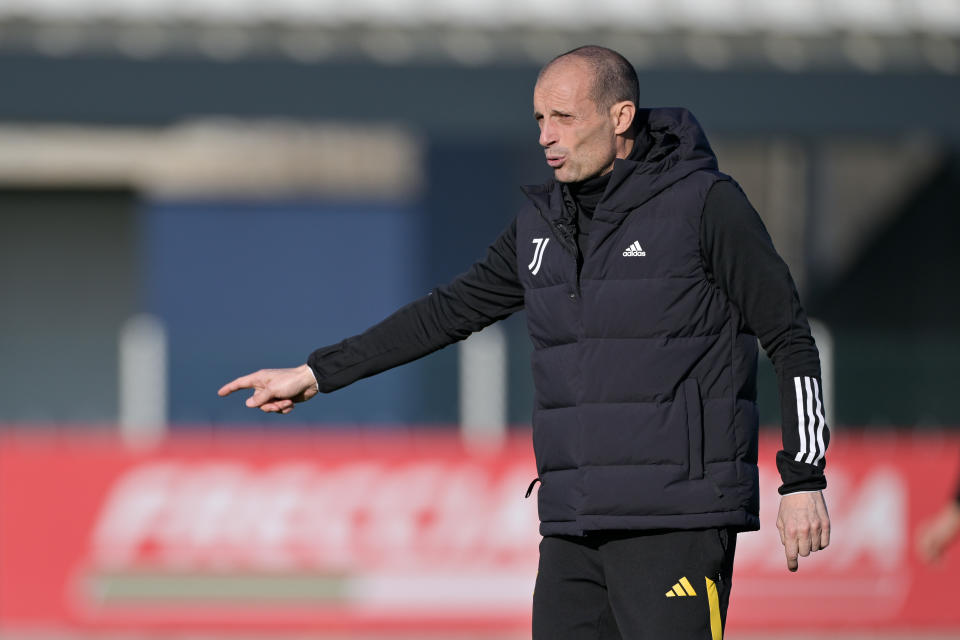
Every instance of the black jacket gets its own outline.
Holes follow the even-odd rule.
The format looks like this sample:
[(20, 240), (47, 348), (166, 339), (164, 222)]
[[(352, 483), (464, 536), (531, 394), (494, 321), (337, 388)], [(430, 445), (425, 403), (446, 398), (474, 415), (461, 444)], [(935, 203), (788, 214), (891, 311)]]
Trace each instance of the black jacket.
[[(752, 334), (757, 334), (778, 371), (783, 408), (784, 448), (777, 457), (785, 491), (824, 487), (822, 454), (829, 439), (819, 389), (819, 360), (789, 273), (772, 246), (759, 218), (734, 183), (717, 173), (714, 157), (696, 121), (684, 110), (654, 110), (637, 143), (647, 151), (640, 162), (617, 161), (606, 194), (597, 208), (591, 245), (606, 252), (603, 260), (554, 262), (566, 253), (576, 256), (575, 226), (559, 207), (540, 197), (541, 212), (531, 204), (514, 222), (490, 248), (486, 257), (449, 285), (405, 307), (365, 333), (313, 353), (309, 360), (322, 391), (331, 391), (353, 381), (430, 353), (526, 306), (535, 343), (567, 347), (567, 379), (537, 379), (537, 412), (567, 408), (568, 435), (541, 430), (535, 415), (535, 437), (544, 486), (541, 490), (541, 515), (546, 504), (546, 534), (600, 528), (684, 527), (729, 524), (749, 529), (756, 526), (755, 458), (756, 452)], [(678, 459), (675, 440), (659, 461), (683, 466), (693, 494), (671, 499), (666, 490), (676, 482), (652, 485), (641, 475), (621, 484), (614, 478), (597, 480), (597, 467), (644, 468), (642, 455), (621, 465), (604, 460), (622, 449), (624, 437), (640, 442), (649, 435), (641, 411), (633, 412), (625, 429), (593, 440), (594, 428), (607, 429), (609, 421), (587, 415), (601, 406), (632, 399), (639, 405), (663, 409), (663, 417), (652, 419), (661, 430), (675, 425), (682, 404), (684, 428), (673, 432), (686, 443), (684, 460)], [(616, 367), (632, 368), (631, 360), (592, 363), (588, 354), (605, 340), (652, 341), (673, 337), (675, 344), (663, 353), (679, 354), (685, 335), (703, 341), (725, 334), (732, 356), (721, 363), (717, 347), (695, 356), (687, 371), (662, 383), (654, 377), (632, 388), (629, 383), (636, 375), (617, 375)], [(659, 292), (642, 305), (646, 281), (670, 284), (671, 273), (657, 270), (664, 254), (682, 254), (687, 275), (697, 273), (695, 301), (712, 300), (705, 308), (695, 305), (683, 313)], [(642, 205), (660, 211), (654, 216), (681, 233), (660, 244), (654, 236), (615, 243), (642, 214)], [(599, 497), (605, 492), (615, 496), (660, 492), (663, 504), (643, 506)], [(546, 288), (567, 296), (544, 304), (543, 310), (530, 309), (531, 296), (542, 297), (533, 278), (554, 283)], [(640, 307), (577, 298), (614, 287), (621, 298), (640, 300)], [(722, 517), (675, 519), (672, 525), (656, 518), (672, 509), (694, 513), (727, 513)], [(659, 350), (639, 355), (639, 371), (656, 368)], [(655, 204), (666, 192), (684, 201), (682, 210)], [(573, 448), (569, 461), (548, 453), (551, 446)], [(671, 312), (652, 316), (638, 326), (636, 316), (657, 307)], [(527, 219), (551, 223), (528, 238)], [(686, 415), (700, 410), (702, 437)], [(636, 242), (647, 256), (624, 255)], [(636, 277), (621, 278), (615, 270), (629, 266)], [(554, 183), (530, 193), (558, 193)], [(599, 452), (584, 451), (584, 442), (598, 446)], [(628, 306), (635, 315), (622, 316)]]

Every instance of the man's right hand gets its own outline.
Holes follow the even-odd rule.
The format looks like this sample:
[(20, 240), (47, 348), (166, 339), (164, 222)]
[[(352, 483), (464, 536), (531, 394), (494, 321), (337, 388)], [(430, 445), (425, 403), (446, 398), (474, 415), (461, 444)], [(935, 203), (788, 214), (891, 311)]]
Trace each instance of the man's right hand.
[(309, 366), (305, 364), (299, 367), (283, 369), (263, 369), (245, 376), (240, 377), (219, 388), (218, 395), (224, 397), (240, 389), (253, 389), (254, 393), (246, 401), (246, 407), (259, 408), (263, 411), (287, 414), (293, 410), (294, 404), (308, 400), (318, 393), (318, 385), (313, 373)]

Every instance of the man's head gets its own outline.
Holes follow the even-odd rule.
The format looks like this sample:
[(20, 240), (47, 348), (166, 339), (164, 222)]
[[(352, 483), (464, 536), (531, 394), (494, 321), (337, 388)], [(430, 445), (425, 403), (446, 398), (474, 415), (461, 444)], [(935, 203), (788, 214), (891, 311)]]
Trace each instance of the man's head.
[(627, 60), (612, 50), (597, 46), (584, 46), (556, 57), (541, 69), (534, 91), (534, 115), (540, 128), (540, 143), (544, 148), (548, 163), (554, 170), (555, 178), (561, 182), (576, 182), (609, 172), (616, 157), (626, 157), (632, 147), (633, 137), (632, 126), (638, 102), (638, 83), (636, 72)]

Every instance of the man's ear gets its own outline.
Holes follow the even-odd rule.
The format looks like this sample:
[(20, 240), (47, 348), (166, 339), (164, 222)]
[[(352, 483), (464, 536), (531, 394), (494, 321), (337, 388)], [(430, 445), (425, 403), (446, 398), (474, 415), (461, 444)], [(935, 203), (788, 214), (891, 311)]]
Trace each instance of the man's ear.
[(615, 128), (615, 134), (620, 135), (627, 133), (630, 129), (633, 123), (634, 118), (636, 114), (636, 106), (630, 101), (622, 101), (614, 104), (611, 108), (611, 114)]

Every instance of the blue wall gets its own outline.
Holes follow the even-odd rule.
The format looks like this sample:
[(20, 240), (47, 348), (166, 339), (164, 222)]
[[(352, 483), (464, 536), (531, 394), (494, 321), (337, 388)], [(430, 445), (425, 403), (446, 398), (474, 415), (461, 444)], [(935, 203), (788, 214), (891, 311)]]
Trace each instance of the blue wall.
[(241, 397), (219, 398), (215, 391), (227, 380), (260, 368), (294, 366), (303, 363), (312, 350), (358, 332), (425, 292), (421, 285), (421, 214), (416, 208), (394, 205), (308, 202), (161, 202), (146, 202), (140, 216), (145, 296), (143, 307), (166, 322), (170, 345), (170, 419), (174, 424), (294, 422), (398, 422), (419, 418), (421, 366), (414, 364), (365, 381), (297, 408), (292, 417), (269, 416), (244, 408)]

